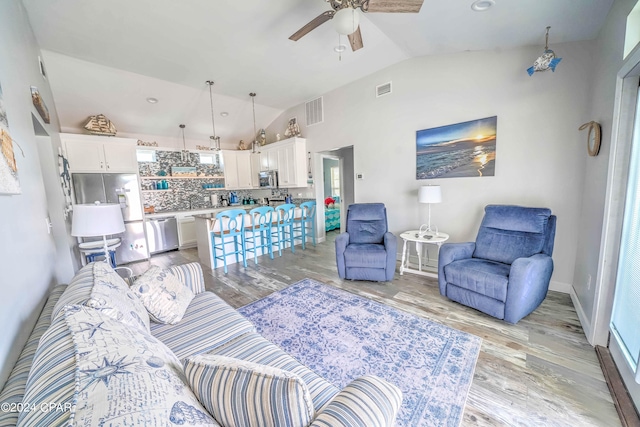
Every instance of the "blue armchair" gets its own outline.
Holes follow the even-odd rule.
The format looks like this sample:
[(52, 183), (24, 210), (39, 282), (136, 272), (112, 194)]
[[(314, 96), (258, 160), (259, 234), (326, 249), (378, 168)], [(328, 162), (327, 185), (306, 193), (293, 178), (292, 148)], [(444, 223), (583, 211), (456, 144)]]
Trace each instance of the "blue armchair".
[(504, 205), (488, 205), (475, 242), (465, 243), (451, 243), (442, 245), (439, 253), (438, 278), (440, 293), (450, 299), (478, 310), (497, 318), (514, 324), (537, 308), (546, 296), (553, 269), (552, 256), (557, 218), (547, 208), (532, 208)]
[(391, 281), (394, 275), (396, 263), (397, 241), (396, 237), (388, 231), (386, 209), (383, 203), (367, 203), (365, 204), (353, 204), (348, 207), (346, 222), (346, 232), (340, 234), (335, 241), (337, 268), (340, 279), (379, 281)]

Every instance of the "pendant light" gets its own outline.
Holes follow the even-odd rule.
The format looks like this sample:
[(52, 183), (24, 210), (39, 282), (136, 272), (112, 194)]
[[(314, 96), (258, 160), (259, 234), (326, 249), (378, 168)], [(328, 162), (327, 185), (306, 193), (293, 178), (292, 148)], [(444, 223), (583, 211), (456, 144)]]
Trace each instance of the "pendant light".
[(184, 130), (186, 126), (185, 124), (180, 124), (179, 126), (181, 130), (182, 134), (183, 145), (183, 149), (181, 152), (181, 161), (184, 163), (188, 157), (189, 156), (189, 152), (186, 148), (185, 136), (185, 132)]
[(256, 138), (257, 133), (256, 126), (255, 105), (255, 99), (256, 93), (251, 92), (253, 93), (248, 94), (250, 95), (252, 99), (253, 119), (253, 124), (254, 136), (252, 146), (252, 152), (255, 153), (257, 152), (256, 149), (258, 142)]
[(208, 80), (205, 84), (209, 85), (210, 101), (210, 105), (212, 122), (212, 126), (213, 134), (210, 138), (210, 149), (211, 147), (211, 140), (214, 143), (216, 152), (220, 150), (220, 137), (216, 136), (215, 124), (214, 111), (213, 106), (212, 87), (215, 82)]

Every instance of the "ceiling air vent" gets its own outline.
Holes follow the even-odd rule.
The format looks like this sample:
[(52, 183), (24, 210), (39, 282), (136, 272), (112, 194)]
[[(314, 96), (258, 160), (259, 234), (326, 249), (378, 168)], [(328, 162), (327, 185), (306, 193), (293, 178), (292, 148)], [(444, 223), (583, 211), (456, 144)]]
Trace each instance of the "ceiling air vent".
[(380, 97), (391, 93), (392, 91), (392, 82), (387, 83), (376, 86), (376, 97)]
[(307, 104), (305, 105), (306, 115), (306, 125), (309, 126), (323, 122), (323, 99), (324, 98), (320, 97), (305, 103)]

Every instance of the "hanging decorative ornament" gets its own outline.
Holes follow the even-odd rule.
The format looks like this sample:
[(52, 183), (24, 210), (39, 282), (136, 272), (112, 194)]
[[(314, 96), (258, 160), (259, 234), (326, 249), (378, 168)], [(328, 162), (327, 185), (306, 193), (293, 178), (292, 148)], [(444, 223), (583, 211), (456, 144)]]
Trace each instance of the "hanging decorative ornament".
[[(221, 147), (220, 146), (220, 137), (216, 135), (215, 122), (213, 104), (212, 87), (214, 82), (210, 80), (206, 81), (206, 83), (209, 87), (210, 99), (210, 104), (212, 123), (212, 128), (213, 134), (210, 138), (210, 143), (208, 148), (213, 149), (216, 151), (220, 151)], [(211, 147), (211, 142), (214, 142), (214, 147)]]
[(532, 67), (527, 69), (527, 73), (531, 76), (536, 72), (546, 71), (550, 69), (554, 73), (556, 67), (563, 58), (557, 58), (553, 50), (549, 49), (548, 46), (549, 31), (551, 27), (547, 25), (546, 30), (546, 38), (545, 49), (542, 55), (536, 59)]

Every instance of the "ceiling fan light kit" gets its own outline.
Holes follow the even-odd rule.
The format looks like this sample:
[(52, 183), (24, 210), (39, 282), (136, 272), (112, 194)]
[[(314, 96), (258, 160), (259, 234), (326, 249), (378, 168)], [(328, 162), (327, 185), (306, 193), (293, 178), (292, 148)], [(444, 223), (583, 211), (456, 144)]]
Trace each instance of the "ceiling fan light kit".
[[(330, 20), (334, 20), (334, 28), (339, 34), (348, 35), (350, 44), (353, 51), (357, 51), (363, 47), (363, 43), (359, 25), (360, 19), (360, 13), (418, 13), (422, 6), (424, 0), (398, 0), (394, 1), (384, 0), (326, 0), (333, 10), (326, 11), (309, 22), (289, 37), (290, 40), (297, 41), (321, 25)], [(489, 2), (493, 3), (493, 0), (479, 0), (477, 1)]]
[(358, 28), (360, 21), (360, 15), (358, 11), (349, 7), (338, 10), (334, 15), (332, 19), (334, 28), (339, 34), (344, 35), (349, 35), (354, 33)]

